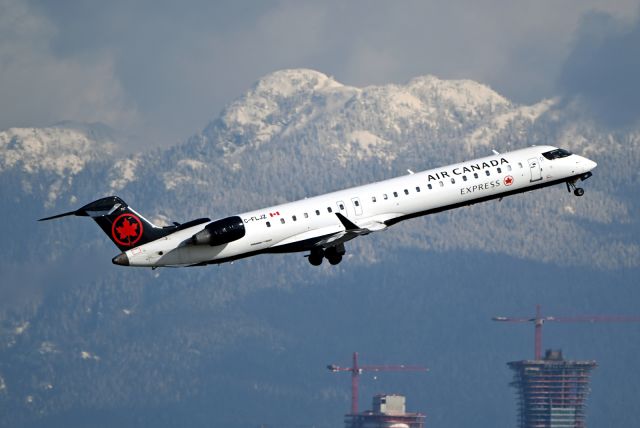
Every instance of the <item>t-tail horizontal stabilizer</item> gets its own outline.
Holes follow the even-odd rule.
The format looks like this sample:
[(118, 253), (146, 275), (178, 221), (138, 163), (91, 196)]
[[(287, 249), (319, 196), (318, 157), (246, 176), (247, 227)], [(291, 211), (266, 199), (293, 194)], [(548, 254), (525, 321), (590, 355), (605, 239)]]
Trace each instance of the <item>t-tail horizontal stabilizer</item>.
[(78, 216), (89, 216), (93, 218), (112, 214), (116, 210), (121, 207), (127, 208), (127, 204), (115, 195), (110, 197), (106, 197), (90, 203), (76, 210), (52, 216), (39, 219), (38, 221), (45, 221), (73, 215)]
[(64, 213), (59, 214), (52, 216), (39, 219), (37, 220), (40, 221), (45, 221), (73, 215), (79, 215), (77, 216), (84, 215), (79, 213), (81, 211), (79, 210), (75, 210), (77, 211), (72, 211)]

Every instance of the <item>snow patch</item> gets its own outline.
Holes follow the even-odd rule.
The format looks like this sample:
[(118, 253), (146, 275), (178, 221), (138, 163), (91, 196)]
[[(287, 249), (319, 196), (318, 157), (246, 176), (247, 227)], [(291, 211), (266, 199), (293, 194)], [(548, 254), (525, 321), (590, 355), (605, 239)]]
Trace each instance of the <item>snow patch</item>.
[[(392, 143), (366, 130), (358, 130), (349, 133), (347, 138), (348, 144), (340, 146), (344, 155), (352, 155), (359, 159), (376, 158), (384, 159), (390, 161), (396, 158), (396, 154), (388, 150)], [(341, 162), (347, 161), (345, 157), (340, 156)]]
[(453, 105), (464, 111), (471, 112), (479, 106), (506, 106), (511, 105), (509, 101), (487, 86), (471, 80), (441, 80), (434, 76), (428, 75), (412, 79), (408, 86), (413, 93), (422, 98), (436, 99)]
[(213, 139), (219, 141), (219, 146), (225, 154), (234, 153), (243, 145), (249, 144), (254, 148), (272, 140), (276, 135), (286, 132), (292, 124), (296, 129), (316, 116), (318, 112), (327, 112), (327, 108), (339, 108), (353, 93), (355, 89), (346, 87), (333, 79), (319, 72), (305, 69), (291, 69), (278, 71), (266, 76), (258, 81), (250, 91), (227, 107), (223, 113), (220, 121), (212, 123), (203, 133), (213, 132)]
[(84, 360), (92, 360), (99, 361), (100, 359), (100, 357), (91, 353), (87, 351), (81, 351), (81, 358)]
[(24, 333), (29, 327), (30, 325), (29, 321), (26, 321), (21, 324), (15, 327), (14, 332), (16, 335), (20, 335)]
[(417, 97), (409, 92), (404, 90), (400, 90), (392, 94), (392, 107), (395, 113), (401, 116), (409, 116), (414, 115), (419, 112), (423, 110), (424, 106), (422, 101)]
[(57, 353), (58, 351), (55, 344), (53, 342), (45, 341), (43, 342), (42, 342), (38, 350), (38, 351), (41, 355), (48, 354)]
[(34, 186), (27, 180), (22, 180), (22, 192), (29, 194), (40, 189), (44, 190), (45, 207), (52, 207), (61, 195), (71, 186), (73, 177), (83, 171), (87, 163), (104, 159), (113, 154), (115, 143), (91, 131), (91, 127), (81, 130), (54, 126), (46, 128), (13, 128), (0, 132), (0, 171), (15, 170), (26, 176), (44, 173), (49, 175), (45, 180), (40, 180), (41, 186)]
[(112, 191), (122, 190), (126, 185), (136, 179), (135, 173), (140, 159), (139, 155), (131, 159), (124, 159), (117, 161), (114, 165), (113, 169), (110, 173), (110, 187)]
[(193, 159), (181, 159), (183, 160), (178, 161), (178, 166), (183, 167), (187, 167), (193, 170), (198, 170), (206, 168), (207, 165), (203, 162)]
[(494, 116), (487, 124), (479, 126), (466, 138), (467, 147), (482, 146), (489, 146), (493, 144), (496, 137), (510, 125), (519, 122), (526, 122), (533, 123), (553, 106), (558, 101), (554, 99), (549, 99), (530, 106), (521, 106), (501, 114)]
[(187, 186), (191, 188), (195, 186), (207, 186), (207, 183), (205, 181), (196, 179), (191, 175), (182, 173), (178, 171), (174, 171), (163, 174), (163, 182), (166, 190), (173, 190), (179, 187)]
[(289, 97), (301, 91), (321, 91), (344, 87), (343, 85), (333, 79), (322, 73), (314, 70), (306, 69), (287, 69), (277, 71), (268, 75), (263, 78), (256, 84), (254, 92), (258, 93), (262, 92), (283, 97)]
[(52, 127), (48, 128), (11, 128), (0, 133), (0, 171), (19, 166), (24, 172), (33, 173), (40, 171), (50, 172), (60, 176), (70, 174), (74, 175), (80, 172), (88, 161), (96, 159), (105, 153), (112, 154), (114, 146), (113, 142), (104, 141), (99, 144), (79, 130)]

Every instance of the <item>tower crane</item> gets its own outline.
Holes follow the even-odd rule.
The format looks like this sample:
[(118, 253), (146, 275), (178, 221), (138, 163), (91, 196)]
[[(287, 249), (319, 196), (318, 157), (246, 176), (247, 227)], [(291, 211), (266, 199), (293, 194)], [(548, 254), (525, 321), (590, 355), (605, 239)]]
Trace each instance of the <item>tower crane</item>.
[(343, 367), (332, 364), (326, 367), (332, 372), (351, 372), (352, 381), (351, 414), (356, 415), (358, 412), (359, 388), (359, 378), (362, 373), (366, 371), (370, 372), (393, 371), (411, 371), (424, 372), (428, 371), (428, 368), (415, 365), (360, 365), (358, 359), (358, 352), (353, 353), (352, 367)]
[(601, 315), (593, 316), (575, 316), (571, 317), (561, 316), (542, 316), (540, 305), (536, 305), (536, 314), (534, 318), (526, 318), (508, 317), (500, 316), (491, 318), (493, 321), (515, 323), (525, 323), (530, 322), (534, 323), (534, 356), (535, 360), (540, 360), (542, 353), (542, 327), (545, 322), (561, 322), (566, 323), (581, 322), (586, 323), (617, 322), (640, 322), (640, 316)]

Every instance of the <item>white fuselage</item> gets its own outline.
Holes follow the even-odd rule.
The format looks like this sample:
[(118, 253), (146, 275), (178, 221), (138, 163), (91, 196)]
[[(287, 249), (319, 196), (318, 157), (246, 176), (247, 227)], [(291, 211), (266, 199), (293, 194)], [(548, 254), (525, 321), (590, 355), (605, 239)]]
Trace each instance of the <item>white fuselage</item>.
[(310, 250), (325, 239), (344, 233), (345, 227), (335, 214), (339, 212), (360, 228), (377, 231), (404, 219), (452, 208), (496, 197), (506, 193), (517, 193), (578, 178), (595, 168), (596, 162), (574, 154), (558, 159), (547, 160), (542, 154), (557, 148), (549, 146), (536, 146), (495, 155), (334, 192), (249, 212), (238, 214), (244, 223), (246, 234), (240, 239), (220, 246), (200, 245), (188, 245), (187, 240), (203, 229), (207, 223), (180, 230), (167, 236), (126, 251), (130, 266), (179, 266), (229, 261), (257, 253), (299, 251)]

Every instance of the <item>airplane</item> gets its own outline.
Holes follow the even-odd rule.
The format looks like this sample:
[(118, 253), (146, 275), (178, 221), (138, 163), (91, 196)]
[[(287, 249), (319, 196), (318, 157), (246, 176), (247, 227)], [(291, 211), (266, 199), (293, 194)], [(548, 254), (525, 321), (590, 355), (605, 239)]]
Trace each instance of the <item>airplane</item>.
[(71, 215), (91, 217), (122, 252), (111, 260), (115, 265), (147, 267), (185, 267), (224, 263), (251, 256), (268, 253), (308, 252), (306, 256), (310, 265), (319, 266), (325, 258), (332, 266), (340, 263), (346, 252), (345, 243), (355, 238), (383, 230), (404, 220), (466, 206), (563, 183), (577, 196), (582, 196), (585, 190), (575, 184), (591, 177), (596, 162), (554, 146), (534, 146), (501, 154), (496, 151), (490, 156), (416, 173), (409, 170), (407, 175), (231, 216), (213, 221), (206, 217), (162, 227), (154, 225), (116, 196), (109, 196), (90, 203), (76, 210), (40, 219), (44, 221)]

